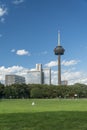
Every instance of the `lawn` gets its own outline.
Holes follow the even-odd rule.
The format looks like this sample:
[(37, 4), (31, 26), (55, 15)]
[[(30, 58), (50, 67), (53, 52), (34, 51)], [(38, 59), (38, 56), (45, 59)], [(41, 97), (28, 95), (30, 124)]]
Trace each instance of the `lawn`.
[[(14, 100), (0, 100), (0, 130), (87, 130), (87, 99), (22, 99), (16, 100), (12, 99)], [(33, 100), (35, 103), (35, 105), (33, 107), (32, 104)]]

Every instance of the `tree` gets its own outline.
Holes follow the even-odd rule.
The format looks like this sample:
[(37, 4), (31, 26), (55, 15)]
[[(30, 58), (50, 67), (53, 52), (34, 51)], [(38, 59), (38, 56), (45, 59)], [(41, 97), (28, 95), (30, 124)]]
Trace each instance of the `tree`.
[(3, 98), (4, 96), (4, 85), (0, 83), (0, 98)]

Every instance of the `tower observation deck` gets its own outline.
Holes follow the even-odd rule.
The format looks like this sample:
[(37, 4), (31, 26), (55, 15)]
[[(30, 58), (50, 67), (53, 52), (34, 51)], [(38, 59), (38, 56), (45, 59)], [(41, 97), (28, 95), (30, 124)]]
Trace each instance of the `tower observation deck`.
[(65, 55), (64, 54), (65, 49), (60, 45), (60, 31), (58, 31), (58, 46), (56, 46), (56, 48), (54, 50), (55, 55), (58, 55), (58, 84), (61, 85), (61, 55)]

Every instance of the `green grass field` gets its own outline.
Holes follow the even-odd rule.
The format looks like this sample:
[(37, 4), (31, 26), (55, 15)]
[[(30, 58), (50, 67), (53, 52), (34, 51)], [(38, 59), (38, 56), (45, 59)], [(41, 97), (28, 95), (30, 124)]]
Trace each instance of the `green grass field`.
[[(87, 130), (87, 99), (22, 99), (16, 100), (12, 99), (14, 100), (0, 100), (0, 130)], [(32, 104), (33, 100), (35, 103), (35, 105), (33, 107)]]

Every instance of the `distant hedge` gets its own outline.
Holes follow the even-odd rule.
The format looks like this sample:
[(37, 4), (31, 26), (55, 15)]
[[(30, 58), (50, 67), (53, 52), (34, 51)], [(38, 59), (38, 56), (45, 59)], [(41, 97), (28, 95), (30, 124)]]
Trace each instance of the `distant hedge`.
[(21, 98), (87, 98), (87, 85), (83, 84), (81, 84), (77, 83), (77, 84), (65, 86), (66, 85), (48, 85), (32, 84), (14, 84), (9, 86), (5, 86), (2, 84), (0, 84), (0, 96), (1, 100), (3, 98), (19, 99), (18, 98), (20, 99)]

